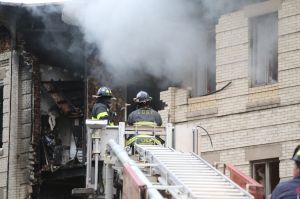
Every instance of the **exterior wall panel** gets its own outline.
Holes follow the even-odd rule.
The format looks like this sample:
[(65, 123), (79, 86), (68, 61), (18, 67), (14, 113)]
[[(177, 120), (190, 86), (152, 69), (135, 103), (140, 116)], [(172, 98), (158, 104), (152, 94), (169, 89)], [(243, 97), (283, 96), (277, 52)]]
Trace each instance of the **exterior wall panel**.
[[(299, 79), (300, 73), (300, 42), (299, 26), (300, 22), (300, 0), (284, 0), (278, 8), (278, 83), (250, 88), (249, 69), (250, 65), (249, 58), (249, 20), (244, 10), (238, 11), (221, 16), (216, 27), (216, 61), (217, 89), (221, 88), (229, 82), (233, 83), (221, 92), (209, 96), (194, 98), (189, 98), (187, 103), (178, 104), (168, 107), (176, 127), (176, 135), (180, 134), (180, 138), (185, 145), (176, 145), (177, 149), (193, 150), (190, 145), (192, 129), (199, 125), (205, 128), (210, 133), (215, 148), (211, 148), (208, 136), (200, 129), (199, 152), (210, 161), (230, 162), (249, 175), (251, 174), (251, 161), (272, 158), (280, 158), (280, 179), (285, 180), (292, 177), (293, 162), (289, 160), (295, 147), (300, 143), (300, 83)], [(161, 99), (168, 105), (172, 104), (172, 99), (176, 97), (176, 88), (172, 88), (173, 93), (165, 91)], [(200, 112), (213, 107), (218, 111), (212, 114), (201, 114), (179, 119), (179, 115), (188, 115), (196, 111)], [(264, 147), (266, 151), (263, 153), (259, 153)], [(278, 7), (279, 4), (274, 1)], [(190, 128), (181, 128), (187, 126)]]

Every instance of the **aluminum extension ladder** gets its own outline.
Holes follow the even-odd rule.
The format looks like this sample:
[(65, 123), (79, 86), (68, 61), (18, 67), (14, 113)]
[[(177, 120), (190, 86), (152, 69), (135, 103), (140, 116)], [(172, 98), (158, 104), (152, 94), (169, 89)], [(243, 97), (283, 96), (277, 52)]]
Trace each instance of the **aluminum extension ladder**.
[(181, 199), (253, 199), (254, 197), (236, 184), (218, 170), (212, 166), (202, 158), (193, 153), (182, 153), (166, 147), (155, 145), (136, 145), (136, 149), (138, 154), (143, 161), (153, 165), (150, 172), (157, 172), (160, 176), (158, 180), (163, 186), (170, 187), (168, 191), (172, 196), (172, 198)]

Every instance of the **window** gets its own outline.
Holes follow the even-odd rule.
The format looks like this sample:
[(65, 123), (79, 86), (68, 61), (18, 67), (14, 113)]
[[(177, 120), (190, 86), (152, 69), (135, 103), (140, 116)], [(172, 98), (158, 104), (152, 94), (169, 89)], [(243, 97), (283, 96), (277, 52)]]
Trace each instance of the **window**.
[(266, 160), (256, 161), (252, 162), (252, 177), (258, 182), (264, 186), (265, 193), (264, 194), (265, 197), (263, 198), (268, 198), (268, 197), (272, 192), (276, 186), (279, 182), (280, 178), (279, 177), (279, 160), (277, 159), (268, 159), (270, 160)]
[(274, 13), (265, 15), (251, 18), (250, 21), (250, 40), (251, 64), (250, 68), (251, 80), (251, 86), (254, 86), (270, 84), (277, 82), (278, 78), (278, 18), (277, 13)]
[(193, 75), (193, 85), (192, 96), (199, 96), (206, 95), (206, 94), (214, 92), (216, 89), (216, 36), (214, 28), (212, 31), (208, 31), (205, 36), (203, 32), (203, 35), (206, 39), (202, 39), (203, 51), (206, 54), (202, 54), (199, 59), (199, 63), (195, 66), (195, 69)]
[(3, 144), (3, 87), (5, 86), (1, 85), (0, 86), (0, 148), (2, 148)]

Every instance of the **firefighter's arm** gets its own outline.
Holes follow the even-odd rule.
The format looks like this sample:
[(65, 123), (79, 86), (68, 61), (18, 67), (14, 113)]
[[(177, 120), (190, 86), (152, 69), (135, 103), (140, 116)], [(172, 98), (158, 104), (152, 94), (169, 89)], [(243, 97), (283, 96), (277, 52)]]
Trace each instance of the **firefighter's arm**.
[(157, 113), (156, 120), (157, 126), (161, 126), (162, 124), (162, 119), (159, 113)]
[(134, 122), (133, 121), (132, 114), (129, 114), (127, 122), (127, 124), (132, 126)]
[(109, 119), (109, 115), (107, 111), (103, 112), (98, 113), (96, 119), (99, 120), (108, 120)]
[(101, 107), (100, 107), (96, 109), (96, 114), (93, 118), (93, 119), (98, 120), (109, 120), (109, 114), (107, 110)]

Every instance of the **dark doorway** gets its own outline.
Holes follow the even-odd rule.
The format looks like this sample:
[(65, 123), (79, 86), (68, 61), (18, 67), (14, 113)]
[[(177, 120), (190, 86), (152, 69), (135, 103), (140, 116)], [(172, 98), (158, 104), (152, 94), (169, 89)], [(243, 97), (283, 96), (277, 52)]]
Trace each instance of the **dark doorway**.
[(54, 179), (44, 180), (44, 181), (41, 186), (39, 198), (42, 199), (78, 199), (82, 197), (80, 197), (72, 196), (72, 189), (82, 187), (86, 186), (85, 185), (85, 178), (83, 177), (72, 177), (74, 178), (58, 179)]
[(268, 159), (266, 160), (253, 161), (252, 164), (252, 177), (258, 182), (263, 185), (265, 190), (264, 197), (264, 198), (268, 198), (280, 180), (279, 175), (279, 159)]

